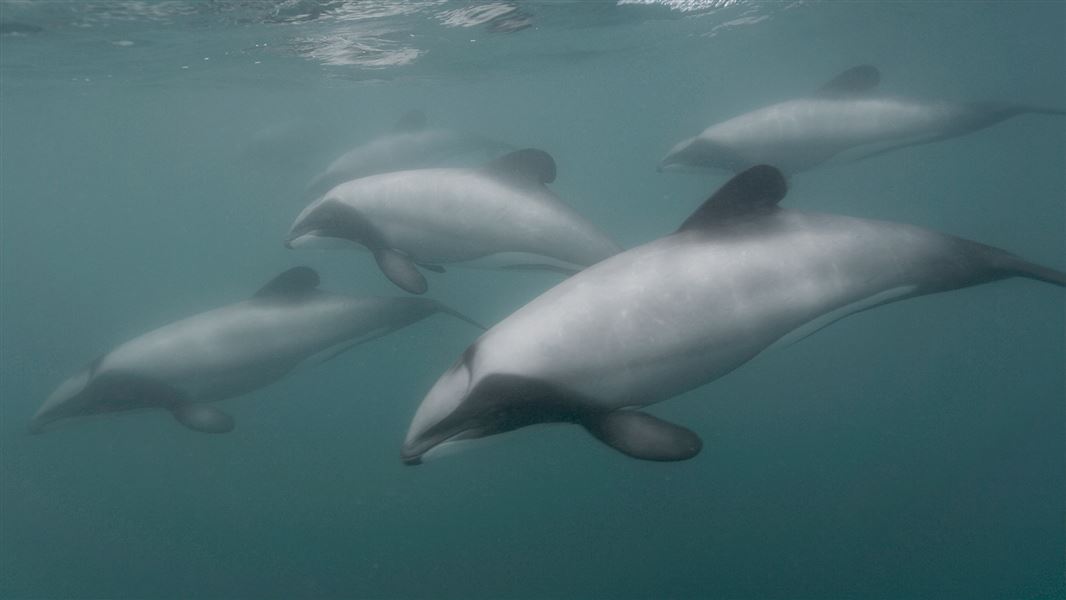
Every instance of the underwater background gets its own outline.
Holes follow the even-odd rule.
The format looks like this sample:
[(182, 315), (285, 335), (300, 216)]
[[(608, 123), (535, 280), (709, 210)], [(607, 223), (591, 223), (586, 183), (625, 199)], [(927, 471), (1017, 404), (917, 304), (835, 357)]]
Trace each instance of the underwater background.
[[(180, 427), (163, 411), (86, 419), (38, 436), (27, 433), (28, 420), (57, 385), (99, 354), (159, 325), (245, 298), (289, 265), (313, 265), (327, 290), (401, 296), (365, 253), (286, 250), (282, 237), (304, 204), (307, 181), (344, 150), (388, 131), (404, 111), (422, 109), (431, 123), (550, 151), (559, 165), (556, 193), (628, 248), (672, 232), (728, 176), (655, 172), (656, 163), (674, 143), (719, 120), (809, 92), (851, 65), (877, 64), (885, 92), (907, 97), (1066, 106), (1066, 4), (1058, 2), (800, 2), (767, 4), (728, 0), (627, 2), (0, 2), (0, 562), (0, 597), (11, 598), (1066, 598), (1066, 314), (1062, 289), (1019, 278), (903, 302), (853, 316), (789, 348), (769, 352), (730, 375), (652, 409), (702, 434), (705, 450), (692, 461), (664, 464), (628, 460), (574, 427), (530, 428), (501, 436), (495, 444), (411, 468), (398, 455), (411, 416), (429, 387), (478, 334), (458, 320), (435, 316), (223, 406), (239, 423), (230, 435), (208, 436)], [(1066, 267), (1066, 127), (1061, 117), (1026, 114), (968, 136), (796, 175), (784, 206), (905, 222), (995, 245), (1060, 270)], [(451, 270), (429, 275), (431, 296), (491, 325), (562, 279), (554, 273)]]

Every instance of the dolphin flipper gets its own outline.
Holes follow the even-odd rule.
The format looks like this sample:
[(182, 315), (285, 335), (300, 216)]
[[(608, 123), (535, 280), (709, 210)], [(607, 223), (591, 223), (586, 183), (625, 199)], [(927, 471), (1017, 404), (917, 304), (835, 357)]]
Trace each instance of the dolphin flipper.
[(690, 459), (702, 450), (702, 442), (698, 435), (683, 427), (669, 423), (643, 412), (631, 410), (618, 410), (586, 417), (580, 422), (592, 435), (607, 445), (620, 452), (634, 458), (653, 461), (677, 461)]
[(230, 415), (216, 408), (202, 404), (189, 402), (183, 402), (175, 405), (170, 408), (171, 413), (178, 422), (192, 430), (204, 433), (227, 433), (233, 430), (235, 425), (234, 420)]
[(185, 392), (178, 388), (165, 382), (148, 377), (122, 372), (111, 372), (98, 375), (92, 383), (95, 393), (106, 399), (107, 405), (119, 410), (123, 409), (153, 407), (170, 411), (178, 422), (193, 430), (208, 433), (226, 433), (234, 429), (234, 421), (232, 417), (218, 409), (199, 403), (191, 402)]
[(427, 291), (428, 285), (424, 277), (410, 258), (392, 248), (379, 248), (374, 250), (374, 256), (379, 267), (389, 280), (407, 292), (421, 295)]

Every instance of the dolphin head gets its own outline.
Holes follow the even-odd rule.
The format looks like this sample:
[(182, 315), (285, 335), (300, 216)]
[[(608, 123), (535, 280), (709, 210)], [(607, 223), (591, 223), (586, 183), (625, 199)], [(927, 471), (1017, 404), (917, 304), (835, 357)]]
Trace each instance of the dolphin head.
[(178, 422), (193, 430), (211, 433), (226, 433), (234, 428), (232, 417), (214, 408), (198, 403), (189, 402), (182, 391), (164, 382), (130, 372), (116, 371), (100, 366), (107, 359), (106, 354), (61, 384), (47, 399), (32, 419), (29, 428), (31, 433), (41, 433), (53, 423), (70, 418), (128, 411), (149, 408), (159, 408), (169, 411)]
[(473, 407), (471, 387), (473, 376), (472, 347), (451, 368), (440, 377), (420, 404), (412, 421), (403, 445), (401, 456), (405, 463), (411, 465), (421, 464), (424, 455), (442, 444), (463, 439), (470, 439), (486, 435), (489, 429)]
[(657, 171), (680, 171), (686, 168), (709, 169), (719, 169), (731, 172), (738, 172), (750, 166), (726, 145), (714, 141), (704, 136), (700, 136), (682, 141), (673, 147), (660, 162)]
[(94, 413), (93, 407), (97, 404), (95, 391), (92, 385), (94, 367), (98, 361), (66, 380), (48, 397), (31, 420), (29, 429), (31, 433), (42, 433), (47, 425), (62, 419)]
[(353, 223), (356, 219), (354, 213), (347, 209), (338, 201), (327, 196), (308, 205), (298, 216), (290, 228), (284, 243), (287, 248), (330, 248), (349, 247), (354, 243), (358, 243), (359, 231), (362, 228), (358, 222), (354, 228)]
[(484, 373), (477, 360), (479, 343), (474, 343), (464, 354), (433, 386), (417, 410), (404, 443), (401, 455), (404, 462), (410, 465), (420, 464), (427, 453), (437, 454), (439, 448), (461, 442), (465, 446), (474, 445), (468, 442), (540, 423), (581, 423), (590, 410), (581, 398), (557, 388), (548, 382), (524, 375), (499, 372)]

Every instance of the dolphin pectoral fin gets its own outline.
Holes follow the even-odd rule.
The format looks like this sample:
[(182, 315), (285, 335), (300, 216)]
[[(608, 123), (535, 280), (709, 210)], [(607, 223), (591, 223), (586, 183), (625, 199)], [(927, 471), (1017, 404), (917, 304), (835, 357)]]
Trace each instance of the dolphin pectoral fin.
[(607, 445), (620, 452), (634, 458), (653, 461), (677, 461), (690, 459), (699, 453), (702, 448), (702, 441), (695, 433), (683, 427), (669, 423), (643, 412), (631, 410), (617, 410), (585, 417), (580, 422), (592, 435)]
[(234, 419), (226, 413), (216, 408), (197, 403), (187, 402), (182, 402), (170, 407), (171, 413), (178, 422), (190, 429), (204, 433), (227, 433), (233, 430), (235, 425)]
[(374, 256), (379, 267), (389, 280), (407, 292), (421, 295), (427, 291), (428, 285), (424, 277), (418, 270), (414, 262), (406, 256), (391, 248), (381, 248), (374, 251)]
[(870, 65), (860, 65), (848, 69), (842, 72), (825, 84), (819, 90), (819, 94), (826, 96), (839, 96), (859, 94), (871, 91), (879, 85), (880, 79), (879, 69)]

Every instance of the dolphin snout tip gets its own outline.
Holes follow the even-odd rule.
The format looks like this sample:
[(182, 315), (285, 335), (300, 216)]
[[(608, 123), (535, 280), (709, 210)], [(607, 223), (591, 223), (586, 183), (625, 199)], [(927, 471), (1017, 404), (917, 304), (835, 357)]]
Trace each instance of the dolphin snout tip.
[(402, 455), (401, 458), (405, 466), (417, 466), (422, 464), (422, 459), (420, 455), (410, 456)]
[(291, 249), (293, 248), (292, 241), (291, 239), (288, 239), (284, 240), (283, 244), (286, 249)]

